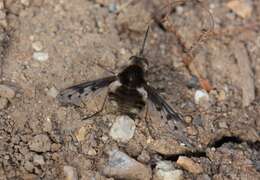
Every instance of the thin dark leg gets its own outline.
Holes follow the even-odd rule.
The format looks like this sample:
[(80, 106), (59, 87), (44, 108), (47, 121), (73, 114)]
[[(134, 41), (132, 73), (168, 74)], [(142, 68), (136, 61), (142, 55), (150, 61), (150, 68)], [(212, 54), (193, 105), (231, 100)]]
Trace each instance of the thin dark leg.
[(86, 120), (95, 116), (96, 116), (102, 112), (105, 106), (107, 100), (108, 94), (109, 93), (107, 93), (104, 100), (101, 108), (96, 112), (90, 115), (83, 118), (82, 121), (85, 120)]
[(146, 127), (147, 127), (149, 136), (153, 138), (154, 139), (156, 138), (154, 137), (151, 129), (149, 125), (148, 118), (149, 114), (147, 113), (149, 112), (148, 105), (146, 105), (145, 115), (145, 119)]
[(97, 66), (106, 71), (114, 75), (116, 75), (116, 73), (111, 70), (110, 70), (104, 66), (99, 63), (96, 63)]

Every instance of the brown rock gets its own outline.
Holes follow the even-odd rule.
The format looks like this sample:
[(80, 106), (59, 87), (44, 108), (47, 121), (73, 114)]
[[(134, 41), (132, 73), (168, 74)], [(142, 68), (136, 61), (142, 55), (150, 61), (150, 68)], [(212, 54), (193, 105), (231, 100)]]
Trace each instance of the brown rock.
[(227, 3), (227, 7), (231, 9), (233, 11), (238, 15), (243, 18), (247, 18), (251, 16), (252, 14), (252, 10), (253, 10), (252, 6), (248, 1), (244, 0), (232, 0)]
[(149, 149), (150, 149), (161, 154), (168, 155), (181, 154), (189, 151), (189, 148), (183, 145), (181, 145), (175, 140), (171, 138), (167, 139), (152, 140), (148, 145)]
[(1, 84), (0, 87), (0, 96), (3, 97), (10, 99), (12, 99), (15, 95), (15, 91), (10, 87), (6, 85)]
[(191, 173), (195, 174), (199, 174), (203, 172), (203, 170), (201, 166), (193, 161), (192, 159), (182, 156), (180, 156), (177, 161), (177, 164), (183, 168), (184, 169), (190, 172)]

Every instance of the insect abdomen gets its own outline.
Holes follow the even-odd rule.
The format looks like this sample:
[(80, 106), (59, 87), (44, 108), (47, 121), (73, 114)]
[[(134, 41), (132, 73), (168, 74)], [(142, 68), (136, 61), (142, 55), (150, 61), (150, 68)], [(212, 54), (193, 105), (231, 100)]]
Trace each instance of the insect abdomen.
[(131, 116), (135, 116), (144, 108), (145, 104), (142, 94), (135, 89), (129, 89), (123, 86), (121, 86), (114, 90), (114, 92), (109, 92), (109, 100), (112, 101), (116, 102), (118, 110), (121, 114), (123, 114)]

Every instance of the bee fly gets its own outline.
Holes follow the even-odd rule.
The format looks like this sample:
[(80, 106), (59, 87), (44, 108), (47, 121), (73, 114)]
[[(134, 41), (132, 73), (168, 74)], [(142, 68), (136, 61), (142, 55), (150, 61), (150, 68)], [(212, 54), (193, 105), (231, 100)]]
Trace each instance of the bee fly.
[(154, 106), (159, 113), (164, 114), (167, 120), (174, 120), (175, 124), (185, 124), (181, 116), (157, 93), (156, 89), (151, 86), (147, 83), (145, 79), (147, 74), (148, 68), (148, 60), (144, 57), (143, 52), (149, 29), (149, 26), (148, 26), (142, 45), (141, 49), (138, 55), (132, 56), (129, 59), (129, 65), (125, 67), (122, 71), (115, 75), (91, 81), (86, 82), (76, 85), (70, 87), (63, 90), (58, 94), (57, 98), (59, 102), (66, 105), (67, 104), (80, 105), (81, 99), (102, 88), (109, 87), (109, 89), (102, 107), (99, 111), (93, 114), (94, 115), (102, 111), (105, 103), (106, 99), (116, 102), (119, 112), (126, 115), (133, 116), (137, 113), (143, 110), (148, 101)]

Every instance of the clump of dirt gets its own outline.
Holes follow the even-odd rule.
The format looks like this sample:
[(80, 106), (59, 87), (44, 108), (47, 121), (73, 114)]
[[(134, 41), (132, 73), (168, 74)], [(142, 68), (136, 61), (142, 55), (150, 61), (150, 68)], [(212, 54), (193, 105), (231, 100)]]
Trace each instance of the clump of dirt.
[[(206, 1), (202, 4), (198, 2), (184, 1), (177, 4), (160, 1), (117, 1), (55, 0), (51, 1), (35, 0), (8, 1), (2, 0), (0, 4), (0, 119), (0, 175), (1, 179), (138, 179), (165, 179), (169, 178), (200, 179), (259, 179), (260, 159), (259, 141), (260, 123), (260, 105), (259, 101), (260, 81), (259, 41), (260, 37), (258, 21), (260, 17), (259, 11), (255, 10), (250, 13), (250, 9), (260, 9), (260, 3), (256, 0), (247, 1), (239, 5), (248, 11), (245, 18), (228, 6), (226, 1)], [(142, 118), (120, 122), (116, 125), (118, 117), (114, 114), (105, 111), (101, 115), (82, 121), (90, 107), (65, 107), (60, 105), (55, 98), (59, 90), (73, 84), (106, 76), (112, 71), (117, 72), (122, 65), (126, 64), (130, 56), (138, 53), (146, 28), (150, 23), (150, 30), (145, 51), (150, 67), (147, 81), (158, 90), (174, 109), (182, 114), (187, 127), (174, 131), (173, 122), (161, 121), (156, 116), (156, 112), (150, 112), (152, 118), (148, 123)], [(203, 32), (211, 27), (209, 11), (214, 18), (215, 31), (198, 44), (198, 39)], [(198, 75), (209, 81), (211, 88), (209, 92), (201, 87)], [(188, 69), (184, 59), (191, 48), (193, 69)], [(125, 140), (118, 138), (123, 133)], [(170, 25), (175, 28), (170, 30)], [(123, 128), (117, 132), (117, 128)], [(115, 132), (111, 133), (113, 127)]]

